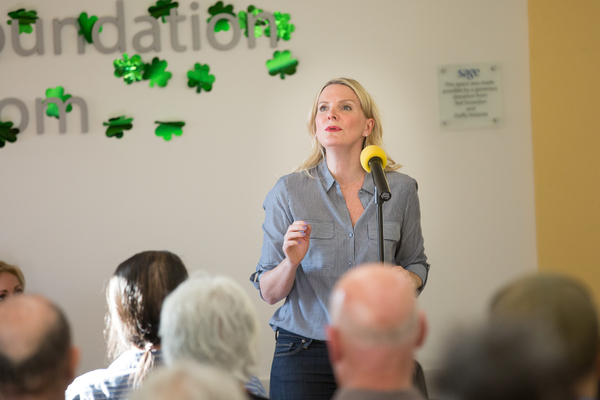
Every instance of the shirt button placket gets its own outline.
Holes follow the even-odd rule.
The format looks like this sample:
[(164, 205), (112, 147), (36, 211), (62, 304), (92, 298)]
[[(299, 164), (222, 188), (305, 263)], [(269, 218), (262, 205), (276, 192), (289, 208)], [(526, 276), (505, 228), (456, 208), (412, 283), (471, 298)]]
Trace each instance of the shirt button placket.
[[(352, 267), (353, 263), (352, 260), (349, 260), (348, 262), (348, 266), (349, 268)], [(348, 236), (352, 239), (354, 236), (353, 232), (349, 232)], [(354, 240), (351, 241), (354, 242)]]

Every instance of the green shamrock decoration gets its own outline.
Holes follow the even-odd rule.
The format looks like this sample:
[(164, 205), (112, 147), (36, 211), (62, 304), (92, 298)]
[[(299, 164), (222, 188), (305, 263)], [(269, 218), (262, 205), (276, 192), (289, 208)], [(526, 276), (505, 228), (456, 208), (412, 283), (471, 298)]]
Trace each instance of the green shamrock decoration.
[(122, 138), (123, 136), (124, 130), (130, 130), (134, 126), (130, 123), (133, 121), (133, 118), (125, 118), (125, 116), (118, 116), (120, 117), (110, 118), (108, 122), (104, 122), (103, 125), (108, 127), (106, 131), (106, 136), (110, 138), (111, 137)]
[(274, 76), (275, 75), (280, 74), (281, 79), (285, 79), (285, 75), (292, 75), (296, 72), (296, 68), (298, 64), (298, 60), (291, 58), (291, 53), (288, 49), (282, 52), (278, 51), (274, 52), (272, 60), (268, 60), (266, 63), (270, 75)]
[(116, 59), (113, 63), (115, 70), (114, 75), (117, 77), (123, 77), (125, 82), (128, 84), (134, 83), (133, 82), (142, 80), (142, 74), (144, 73), (144, 69), (146, 65), (141, 59), (140, 55), (134, 55), (133, 57), (129, 58), (125, 52), (122, 59)]
[(189, 80), (188, 81), (188, 87), (192, 88), (196, 86), (197, 93), (200, 93), (202, 88), (207, 92), (212, 90), (212, 85), (215, 81), (215, 76), (209, 74), (210, 68), (208, 64), (203, 65), (199, 63), (196, 63), (193, 70), (188, 71), (187, 75)]
[[(243, 30), (246, 37), (248, 37), (248, 26), (247, 19), (249, 13), (255, 16), (264, 11), (259, 9), (252, 5), (250, 5), (247, 9), (248, 12), (242, 11), (238, 12), (238, 22), (241, 30)], [(256, 23), (254, 27), (255, 37), (260, 37), (263, 33), (264, 27), (267, 23), (267, 20), (264, 18), (259, 18)]]
[[(73, 95), (68, 94), (64, 94), (64, 88), (60, 86), (55, 87), (57, 88), (51, 88), (47, 89), (45, 93), (46, 95), (46, 99), (57, 98), (64, 102)], [(47, 115), (52, 117), (59, 118), (59, 110), (57, 105), (53, 103), (49, 103), (47, 106), (46, 113)], [(70, 103), (66, 108), (66, 112), (72, 111), (72, 106)]]
[(186, 124), (181, 121), (164, 122), (158, 121), (154, 122), (160, 125), (156, 128), (155, 133), (157, 136), (161, 136), (166, 141), (171, 141), (172, 135), (181, 136), (183, 132), (182, 127)]
[[(92, 30), (93, 26), (98, 19), (98, 16), (90, 16), (89, 18), (87, 12), (82, 12), (78, 18), (78, 22), (80, 26), (79, 34), (84, 36), (87, 42), (91, 44), (93, 40), (92, 35)], [(99, 31), (102, 32), (102, 27), (100, 27)]]
[(152, 17), (157, 18), (161, 17), (164, 24), (166, 22), (165, 17), (169, 15), (172, 8), (178, 8), (178, 2), (172, 2), (172, 0), (158, 0), (154, 6), (149, 7), (148, 11)]
[(168, 64), (166, 60), (160, 61), (158, 57), (154, 57), (151, 64), (145, 64), (144, 73), (142, 78), (145, 80), (150, 80), (150, 87), (154, 87), (154, 83), (161, 87), (165, 87), (172, 76), (172, 73), (165, 71)]
[(32, 10), (33, 11), (27, 11), (23, 8), (8, 13), (8, 15), (11, 19), (7, 23), (8, 25), (12, 25), (12, 19), (18, 20), (19, 28), (19, 34), (24, 33), (29, 34), (33, 32), (33, 28), (30, 24), (34, 24), (39, 17), (37, 17), (37, 12)]
[[(207, 23), (216, 15), (224, 13), (229, 14), (235, 17), (237, 15), (233, 11), (234, 6), (232, 5), (224, 6), (223, 1), (219, 1), (211, 7), (210, 6), (208, 10), (211, 15), (211, 17), (207, 19)], [(224, 31), (228, 31), (230, 28), (228, 20), (221, 19), (216, 23), (214, 28), (214, 32)]]
[[(278, 40), (281, 39), (288, 41), (291, 37), (291, 33), (295, 30), (295, 26), (289, 23), (290, 19), (291, 18), (289, 14), (284, 14), (276, 11), (273, 15), (274, 15), (277, 28), (277, 34)], [(265, 27), (265, 35), (270, 38), (270, 26)]]
[(20, 132), (18, 128), (12, 128), (13, 124), (12, 122), (4, 122), (0, 121), (0, 148), (5, 147), (5, 142), (9, 142), (14, 143), (18, 139), (16, 135)]

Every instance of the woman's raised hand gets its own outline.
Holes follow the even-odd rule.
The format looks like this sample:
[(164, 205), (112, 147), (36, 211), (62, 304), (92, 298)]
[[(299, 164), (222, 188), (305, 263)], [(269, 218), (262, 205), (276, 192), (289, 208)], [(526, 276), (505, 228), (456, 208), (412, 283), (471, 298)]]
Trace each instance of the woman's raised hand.
[(304, 221), (294, 221), (292, 225), (290, 225), (284, 237), (283, 246), (283, 250), (290, 263), (295, 267), (299, 265), (305, 256), (308, 250), (310, 239), (310, 234), (312, 229), (310, 225)]

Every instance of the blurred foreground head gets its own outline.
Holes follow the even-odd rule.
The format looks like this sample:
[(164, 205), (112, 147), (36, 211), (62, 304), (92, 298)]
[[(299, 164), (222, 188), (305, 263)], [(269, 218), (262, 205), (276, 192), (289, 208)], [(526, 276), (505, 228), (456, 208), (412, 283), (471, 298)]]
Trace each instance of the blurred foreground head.
[(537, 274), (518, 279), (501, 289), (492, 301), (490, 311), (491, 320), (500, 323), (521, 322), (525, 321), (542, 325), (556, 336), (564, 352), (565, 360), (574, 381), (575, 393), (579, 396), (596, 397), (598, 387), (600, 348), (600, 332), (598, 312), (591, 295), (581, 283), (574, 279), (556, 274)]
[(170, 366), (162, 368), (150, 375), (141, 388), (134, 396), (132, 400), (246, 400), (247, 398), (238, 382), (229, 374), (215, 367), (206, 365), (191, 361), (179, 361)]
[(13, 297), (0, 304), (0, 396), (3, 400), (28, 398), (47, 399), (64, 399), (64, 391), (73, 380), (79, 357), (78, 351), (72, 347), (69, 325), (62, 311), (55, 305), (46, 299), (39, 296), (22, 295)]
[(160, 333), (165, 362), (169, 365), (178, 360), (189, 359), (218, 367), (231, 373), (240, 383), (247, 381), (257, 360), (258, 330), (259, 323), (256, 309), (249, 296), (237, 282), (227, 276), (210, 276), (206, 274), (199, 274), (193, 276), (181, 285), (165, 300), (162, 311)]
[(572, 390), (572, 382), (564, 356), (564, 352), (557, 337), (544, 327), (536, 324), (520, 323), (492, 323), (484, 327), (467, 331), (457, 332), (449, 342), (443, 358), (442, 368), (436, 383), (442, 395), (441, 399), (482, 400), (556, 400), (575, 399)]
[(380, 390), (397, 390), (411, 387), (414, 367), (414, 352), (423, 342), (426, 335), (427, 325), (424, 313), (417, 308), (414, 287), (407, 275), (390, 265), (368, 264), (352, 269), (339, 280), (335, 286), (330, 299), (331, 325), (327, 327), (328, 347), (336, 379), (341, 387), (373, 389)]

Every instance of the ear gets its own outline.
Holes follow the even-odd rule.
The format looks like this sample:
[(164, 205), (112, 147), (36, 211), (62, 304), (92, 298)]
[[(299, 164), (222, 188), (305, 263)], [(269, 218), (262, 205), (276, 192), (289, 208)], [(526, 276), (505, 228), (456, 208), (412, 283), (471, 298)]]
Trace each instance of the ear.
[(419, 326), (419, 330), (416, 343), (415, 344), (415, 348), (420, 348), (424, 343), (428, 333), (428, 324), (426, 316), (424, 311), (423, 310), (419, 310), (418, 319)]
[(326, 343), (331, 364), (334, 365), (340, 360), (341, 356), (340, 340), (339, 335), (339, 331), (334, 327), (328, 324), (325, 328), (327, 339)]
[(79, 365), (80, 359), (80, 349), (76, 347), (72, 346), (70, 350), (69, 361), (69, 375), (68, 380), (69, 378), (69, 383), (73, 381), (76, 376), (76, 372)]
[(367, 124), (363, 133), (364, 138), (365, 137), (367, 137), (371, 134), (375, 124), (375, 122), (373, 118), (369, 118), (368, 120), (367, 118)]

